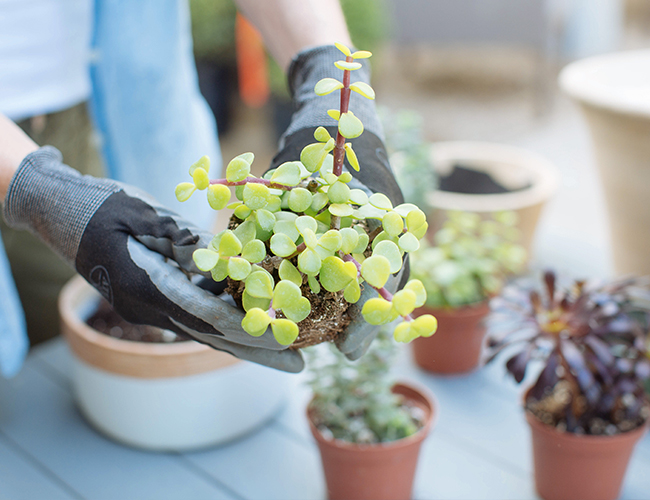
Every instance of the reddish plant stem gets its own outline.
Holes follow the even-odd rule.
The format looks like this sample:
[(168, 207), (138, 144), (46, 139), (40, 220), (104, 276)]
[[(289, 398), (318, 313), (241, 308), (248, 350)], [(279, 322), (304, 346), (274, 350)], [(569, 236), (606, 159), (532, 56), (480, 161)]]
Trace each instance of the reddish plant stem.
[(276, 310), (271, 307), (270, 307), (267, 312), (268, 316), (272, 319), (275, 319), (276, 317)]
[(262, 184), (274, 189), (287, 190), (291, 190), (295, 187), (274, 183), (266, 179), (252, 177), (248, 177), (241, 181), (235, 182), (231, 182), (226, 179), (216, 179), (210, 180), (210, 184), (220, 184), (228, 186), (239, 186), (244, 185), (248, 183), (255, 183)]
[(299, 254), (306, 249), (306, 244), (303, 242), (297, 246), (295, 252), (288, 257), (287, 258), (287, 259), (291, 259)]
[[(345, 155), (345, 139), (340, 132), (337, 132), (336, 142), (333, 154), (334, 158), (333, 174), (337, 176), (341, 176)], [(344, 70), (343, 79), (343, 87), (340, 92), (340, 114), (342, 115), (348, 111), (351, 92), (350, 87), (351, 70)], [(347, 55), (346, 60), (348, 62), (353, 62), (353, 58)]]

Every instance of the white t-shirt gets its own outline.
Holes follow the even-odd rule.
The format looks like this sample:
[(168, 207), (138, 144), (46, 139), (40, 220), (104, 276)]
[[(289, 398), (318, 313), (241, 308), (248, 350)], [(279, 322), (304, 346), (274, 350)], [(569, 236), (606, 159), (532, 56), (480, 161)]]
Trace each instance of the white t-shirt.
[(90, 46), (93, 17), (93, 2), (89, 0), (0, 0), (0, 111), (13, 120), (18, 120), (32, 116), (63, 110), (87, 99), (91, 89), (89, 73)]

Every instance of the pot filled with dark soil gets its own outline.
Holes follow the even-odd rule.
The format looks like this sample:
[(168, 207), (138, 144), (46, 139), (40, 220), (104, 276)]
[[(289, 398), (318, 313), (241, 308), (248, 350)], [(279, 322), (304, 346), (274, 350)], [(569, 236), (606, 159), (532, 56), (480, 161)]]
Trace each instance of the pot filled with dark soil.
[(199, 343), (180, 339), (173, 332), (128, 323), (118, 316), (82, 278), (78, 277), (69, 282), (60, 294), (59, 305), (63, 332), (73, 354), (72, 379), (77, 404), (91, 425), (111, 438), (131, 446), (155, 450), (188, 450), (214, 445), (234, 439), (258, 428), (278, 411), (290, 389), (293, 379), (286, 373), (243, 361)]
[(439, 182), (437, 189), (433, 190), (427, 200), (434, 211), (429, 218), (431, 234), (441, 227), (446, 219), (446, 211), (460, 211), (487, 214), (504, 211), (515, 211), (519, 217), (518, 226), (522, 235), (521, 243), (526, 249), (530, 250), (536, 226), (544, 204), (556, 191), (559, 179), (555, 167), (546, 160), (520, 148), (494, 143), (453, 141), (434, 143), (431, 148), (431, 161)]
[(546, 500), (571, 500), (575, 499), (596, 500), (613, 500), (619, 497), (626, 470), (635, 445), (647, 433), (648, 417), (632, 420), (623, 419), (616, 423), (606, 421), (596, 417), (591, 419), (586, 429), (581, 428), (579, 433), (567, 431), (567, 421), (554, 410), (562, 396), (562, 386), (557, 388), (538, 402), (532, 398), (528, 391), (525, 400), (526, 419), (531, 429), (536, 489), (540, 496)]

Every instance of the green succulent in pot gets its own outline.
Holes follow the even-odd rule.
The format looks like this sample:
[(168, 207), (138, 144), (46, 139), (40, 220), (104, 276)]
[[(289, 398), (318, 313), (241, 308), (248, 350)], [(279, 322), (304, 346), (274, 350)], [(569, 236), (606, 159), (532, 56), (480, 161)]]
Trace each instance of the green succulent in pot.
[(439, 322), (439, 332), (433, 338), (415, 342), (413, 350), (416, 362), (422, 368), (433, 373), (456, 374), (471, 371), (479, 365), (485, 331), (483, 322), (489, 311), (488, 300), (499, 292), (508, 278), (522, 269), (526, 259), (526, 251), (516, 243), (519, 233), (515, 226), (517, 217), (511, 212), (498, 213), (486, 220), (477, 214), (461, 212), (450, 212), (444, 226), (433, 236), (436, 246), (423, 246), (411, 256), (411, 275), (422, 282), (427, 292), (427, 302), (415, 314), (434, 314)]

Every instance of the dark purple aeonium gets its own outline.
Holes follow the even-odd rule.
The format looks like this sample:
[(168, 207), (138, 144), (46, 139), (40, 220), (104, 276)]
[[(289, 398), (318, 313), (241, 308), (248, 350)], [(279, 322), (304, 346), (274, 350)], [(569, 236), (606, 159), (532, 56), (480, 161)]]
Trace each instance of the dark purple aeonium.
[(555, 273), (548, 271), (544, 273), (542, 291), (512, 286), (506, 289), (501, 297), (493, 300), (491, 324), (501, 331), (489, 338), (489, 362), (506, 349), (511, 355), (506, 363), (507, 370), (519, 384), (524, 378), (528, 367), (536, 362), (542, 365), (540, 374), (526, 396), (526, 408), (547, 424), (573, 433), (610, 434), (627, 431), (642, 425), (650, 417), (643, 384), (650, 376), (650, 363), (646, 349), (650, 303), (650, 280), (637, 278), (629, 278), (599, 285), (590, 285), (583, 281), (576, 281), (568, 288), (557, 287)]

